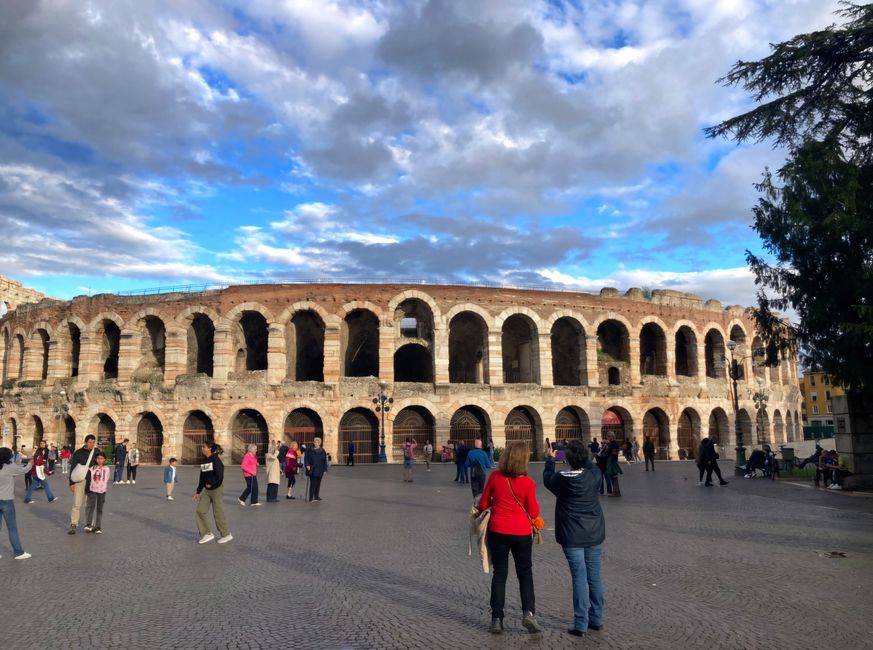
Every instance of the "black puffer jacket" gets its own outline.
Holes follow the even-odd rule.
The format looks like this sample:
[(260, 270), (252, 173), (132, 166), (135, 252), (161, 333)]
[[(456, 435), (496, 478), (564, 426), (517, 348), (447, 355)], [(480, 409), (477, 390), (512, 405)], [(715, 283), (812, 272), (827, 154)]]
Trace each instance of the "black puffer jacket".
[(547, 459), (543, 475), (544, 485), (556, 496), (555, 519), (556, 541), (563, 547), (589, 547), (601, 544), (605, 538), (605, 520), (599, 500), (599, 488), (601, 480), (601, 471), (591, 463), (578, 470), (555, 471), (555, 463), (553, 459)]

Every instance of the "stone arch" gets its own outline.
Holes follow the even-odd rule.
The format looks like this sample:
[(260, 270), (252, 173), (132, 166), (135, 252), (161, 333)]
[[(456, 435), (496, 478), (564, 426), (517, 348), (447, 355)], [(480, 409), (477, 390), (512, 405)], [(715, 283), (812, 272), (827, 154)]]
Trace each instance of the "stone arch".
[(450, 383), (462, 383), (485, 384), (489, 383), (489, 347), (488, 342), (489, 334), (488, 323), (477, 310), (464, 310), (452, 315), (448, 325), (449, 329), (449, 377)]
[(584, 327), (580, 321), (571, 316), (563, 316), (554, 320), (550, 330), (553, 382), (554, 386), (581, 386), (587, 384), (587, 364), (586, 335)]
[(241, 408), (230, 419), (231, 458), (233, 464), (241, 464), (246, 451), (247, 446), (253, 444), (257, 446), (256, 454), (259, 462), (263, 464), (270, 438), (268, 425), (263, 415), (258, 410), (249, 408)]
[(539, 383), (539, 339), (537, 325), (527, 314), (520, 312), (508, 316), (505, 320), (501, 317), (496, 320), (501, 323), (501, 346), (503, 361), (504, 383)]
[(44, 425), (40, 416), (36, 415), (32, 415), (33, 434), (32, 441), (32, 449), (34, 450), (38, 447), (39, 443), (45, 439), (45, 432)]
[(680, 460), (691, 459), (696, 458), (701, 439), (701, 418), (695, 409), (691, 408), (685, 408), (681, 413), (677, 425), (677, 436), (678, 456)]
[(434, 375), (433, 368), (433, 359), (431, 353), (423, 345), (416, 343), (409, 343), (399, 348), (394, 354), (394, 382), (417, 382), (428, 383), (433, 382)]
[(660, 320), (653, 317), (642, 319), (639, 331), (639, 354), (640, 376), (648, 375), (667, 376), (667, 349), (666, 328)]
[(530, 450), (531, 461), (539, 459), (543, 451), (543, 438), (542, 421), (538, 412), (530, 406), (523, 405), (514, 407), (507, 415), (504, 422), (505, 439), (507, 444), (518, 441), (527, 443)]
[(598, 371), (598, 377), (600, 385), (625, 385), (630, 383), (629, 371), (630, 365), (630, 346), (629, 329), (625, 318), (603, 318), (598, 320), (596, 332), (597, 339)]
[(669, 419), (665, 411), (660, 408), (656, 407), (648, 410), (643, 417), (643, 434), (644, 438), (651, 438), (656, 447), (656, 457), (666, 461), (669, 457), (670, 440)]
[(166, 352), (167, 332), (165, 322), (155, 309), (149, 309), (141, 311), (136, 319), (131, 321), (136, 325), (136, 334), (140, 338), (139, 351), (139, 362), (134, 372), (134, 379), (159, 383), (163, 381), (166, 365)]
[(105, 412), (100, 411), (91, 418), (91, 425), (90, 429), (96, 437), (98, 447), (104, 450), (114, 450), (116, 443), (116, 428), (117, 416), (113, 417)]
[(299, 407), (290, 411), (286, 416), (283, 423), (283, 442), (290, 445), (291, 442), (297, 442), (299, 447), (304, 445), (308, 448), (314, 444), (314, 437), (320, 437), (324, 443), (324, 427), (322, 418), (315, 409), (306, 407)]
[(18, 423), (15, 417), (9, 417), (7, 421), (8, 428), (8, 432), (10, 439), (8, 442), (5, 438), (7, 431), (7, 427), (4, 427), (3, 436), (3, 442), (5, 446), (20, 448), (20, 436), (18, 428)]
[(31, 375), (34, 379), (38, 379), (44, 381), (48, 379), (50, 356), (50, 350), (51, 336), (49, 326), (45, 323), (41, 323), (36, 325), (31, 334), (29, 345), (32, 351), (32, 357), (34, 364), (34, 371)]
[(601, 417), (600, 428), (600, 435), (602, 441), (608, 440), (610, 436), (619, 441), (632, 438), (633, 426), (633, 420), (629, 411), (624, 407), (617, 405), (612, 405), (604, 410)]
[(20, 381), (24, 380), (26, 348), (25, 343), (25, 336), (23, 331), (16, 330), (11, 337), (11, 349), (8, 363), (10, 370), (8, 374), (10, 379), (14, 378)]
[(250, 309), (239, 310), (239, 317), (232, 321), (231, 332), (233, 345), (234, 363), (234, 371), (238, 373), (246, 373), (264, 371), (268, 370), (268, 362), (269, 320), (261, 311)]
[(77, 434), (76, 427), (76, 420), (70, 415), (68, 414), (63, 417), (64, 425), (64, 438), (62, 442), (60, 441), (57, 443), (61, 446), (69, 446), (72, 450), (75, 447)]
[(319, 304), (309, 300), (301, 300), (290, 305), (281, 312), (277, 318), (277, 322), (282, 323), (286, 323), (290, 321), (297, 312), (306, 311), (314, 312), (326, 326), (339, 326), (341, 319), (336, 315), (330, 313)]
[(585, 442), (591, 441), (591, 431), (590, 418), (584, 409), (578, 406), (570, 405), (563, 408), (558, 412), (555, 418), (555, 429), (554, 434), (555, 440), (579, 440)]
[(147, 411), (140, 414), (137, 426), (136, 442), (141, 454), (141, 462), (149, 464), (161, 464), (163, 456), (164, 434), (164, 430), (162, 422), (154, 412)]
[(57, 329), (57, 340), (58, 344), (57, 353), (61, 361), (62, 376), (69, 377), (75, 377), (79, 376), (81, 354), (82, 334), (87, 328), (83, 321), (79, 317), (70, 316), (60, 322)]
[(118, 375), (120, 350), (121, 332), (124, 324), (120, 316), (110, 312), (103, 312), (92, 320), (89, 329), (92, 339), (97, 345), (98, 358), (103, 379), (116, 379)]
[(4, 327), (2, 331), (2, 338), (3, 348), (2, 357), (0, 357), (0, 361), (2, 361), (2, 373), (0, 373), (0, 382), (5, 383), (8, 379), (9, 371), (8, 373), (11, 348), (11, 337), (8, 328)]
[(725, 364), (726, 352), (724, 333), (718, 327), (709, 327), (706, 332), (704, 340), (706, 372), (706, 377), (714, 379), (725, 379)]
[(233, 323), (239, 320), (242, 314), (250, 311), (259, 313), (266, 320), (268, 324), (277, 324), (280, 322), (275, 319), (271, 310), (259, 302), (249, 301), (233, 306), (224, 316), (224, 320), (229, 323)]
[(371, 410), (361, 407), (356, 407), (346, 411), (341, 418), (338, 429), (340, 449), (348, 450), (348, 446), (351, 442), (355, 447), (355, 462), (372, 463), (377, 463), (379, 459), (380, 444), (379, 439), (379, 422), (376, 416)]
[(216, 327), (226, 324), (226, 317), (222, 317), (215, 309), (203, 304), (196, 304), (185, 308), (177, 314), (174, 320), (177, 326), (184, 329), (189, 325), (193, 317), (199, 314), (202, 314), (209, 318)]
[(189, 410), (182, 425), (182, 447), (179, 462), (184, 465), (194, 465), (199, 464), (202, 457), (201, 449), (202, 445), (214, 442), (215, 438), (215, 431), (213, 421), (209, 414), (202, 410)]
[(431, 317), (431, 327), (435, 327), (442, 324), (442, 314), (437, 302), (427, 293), (414, 289), (408, 289), (394, 296), (388, 303), (387, 312), (395, 315), (398, 308), (405, 302), (412, 300), (420, 301), (424, 303), (428, 306)]
[(425, 407), (418, 405), (412, 405), (399, 410), (394, 417), (392, 429), (392, 455), (395, 462), (403, 462), (403, 450), (401, 445), (410, 438), (416, 443), (415, 456), (423, 459), (423, 449), (426, 442), (435, 440), (435, 419), (433, 414)]
[(698, 373), (697, 332), (688, 324), (683, 324), (676, 328), (674, 336), (674, 355), (675, 373), (677, 377), (685, 376), (690, 377), (697, 377)]
[(542, 330), (542, 319), (536, 311), (527, 307), (519, 306), (514, 306), (503, 310), (494, 320), (495, 329), (502, 329), (506, 321), (516, 316), (524, 316), (531, 322), (535, 330), (539, 331)]
[(286, 333), (286, 343), (287, 375), (295, 381), (324, 381), (324, 352), (326, 324), (321, 314), (325, 310), (303, 309), (297, 309), (287, 322)]
[(480, 317), (488, 330), (496, 329), (495, 320), (491, 313), (477, 304), (468, 302), (466, 303), (460, 303), (453, 306), (446, 312), (445, 319), (446, 323), (450, 324), (452, 320), (458, 315), (464, 312), (472, 312)]
[(756, 335), (752, 340), (751, 348), (753, 372), (756, 380), (766, 381), (767, 375), (767, 368), (764, 364), (765, 358), (765, 349), (761, 337)]
[(472, 404), (466, 404), (455, 410), (451, 416), (449, 438), (451, 442), (458, 443), (462, 442), (471, 448), (474, 440), (478, 439), (482, 441), (484, 448), (491, 436), (491, 423), (486, 410), (479, 406)]
[(750, 446), (754, 446), (753, 431), (753, 420), (746, 408), (740, 408), (735, 416), (739, 424), (739, 428), (743, 436), (744, 444), (748, 444)]
[(717, 446), (726, 447), (730, 436), (729, 423), (729, 419), (725, 411), (720, 407), (715, 407), (710, 413), (708, 421), (708, 438)]
[(787, 442), (785, 435), (785, 428), (782, 415), (779, 409), (775, 409), (773, 412), (773, 443), (778, 444)]
[(376, 312), (363, 308), (357, 308), (347, 312), (342, 322), (340, 338), (341, 354), (343, 365), (341, 375), (345, 377), (379, 377), (380, 320)]

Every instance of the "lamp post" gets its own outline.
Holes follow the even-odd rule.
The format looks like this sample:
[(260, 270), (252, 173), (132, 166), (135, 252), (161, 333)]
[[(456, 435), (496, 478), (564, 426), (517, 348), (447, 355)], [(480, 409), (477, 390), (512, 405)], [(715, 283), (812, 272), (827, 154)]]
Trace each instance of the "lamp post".
[(768, 394), (763, 388), (763, 380), (759, 377), (757, 381), (759, 387), (757, 392), (753, 393), (752, 398), (759, 416), (759, 430), (758, 443), (763, 445), (764, 439), (764, 417), (768, 399)]
[(727, 345), (731, 358), (729, 366), (729, 376), (732, 381), (733, 395), (733, 403), (735, 415), (736, 460), (735, 463), (735, 475), (740, 476), (744, 475), (746, 471), (739, 469), (746, 465), (745, 448), (743, 444), (743, 435), (739, 419), (738, 394), (737, 382), (740, 376), (740, 367), (734, 356), (734, 352), (737, 346), (736, 341), (730, 340)]
[(379, 463), (387, 463), (385, 432), (385, 413), (390, 410), (390, 405), (394, 402), (393, 398), (386, 395), (385, 390), (387, 386), (386, 382), (381, 382), (379, 395), (372, 399), (375, 411), (381, 414), (381, 436), (379, 456)]

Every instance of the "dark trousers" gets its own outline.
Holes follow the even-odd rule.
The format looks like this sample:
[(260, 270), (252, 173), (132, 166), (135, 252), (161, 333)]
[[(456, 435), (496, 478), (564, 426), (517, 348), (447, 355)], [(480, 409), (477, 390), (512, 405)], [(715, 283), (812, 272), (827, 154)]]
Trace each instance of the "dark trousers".
[(127, 465), (127, 481), (133, 480), (134, 482), (136, 479), (138, 465)]
[(115, 464), (114, 471), (114, 476), (113, 478), (114, 482), (120, 482), (123, 480), (124, 472), (124, 461), (122, 460)]
[(492, 613), (492, 618), (504, 619), (505, 590), (509, 566), (509, 554), (512, 553), (519, 585), (522, 607), (523, 612), (530, 612), (535, 613), (535, 605), (534, 586), (532, 572), (532, 540), (530, 535), (510, 535), (489, 531), (487, 533), (487, 543), (493, 567), (490, 602)]
[(320, 499), (320, 488), (323, 476), (311, 476), (309, 482), (309, 500), (311, 501)]
[[(704, 462), (701, 461), (698, 465), (699, 473), (699, 482), (703, 482), (704, 474), (706, 470), (706, 466)], [(711, 476), (711, 471), (710, 474)]]
[(296, 475), (294, 474), (290, 474), (288, 475), (287, 476), (287, 485), (288, 489), (290, 489), (294, 487), (296, 483)]
[(25, 474), (24, 478), (25, 486), (26, 489), (29, 489), (32, 482), (32, 477), (30, 473), (26, 474)]
[(240, 495), (239, 500), (245, 502), (247, 498), (251, 495), (251, 504), (255, 504), (258, 503), (258, 487), (257, 476), (245, 476), (246, 487), (242, 494)]
[(346, 466), (355, 466), (355, 461), (354, 454), (349, 454), (347, 457), (347, 461)]
[(651, 471), (655, 471), (654, 464), (654, 455), (652, 454), (646, 454), (645, 457), (645, 465), (646, 471), (649, 471), (649, 465), (651, 462)]
[(278, 501), (278, 493), (279, 483), (268, 483), (266, 491), (266, 502), (274, 502)]
[(98, 493), (90, 492), (85, 496), (87, 497), (86, 512), (86, 524), (96, 529), (101, 529), (102, 513), (106, 495), (105, 493)]
[(470, 478), (470, 482), (473, 496), (476, 497), (480, 496), (484, 491), (486, 480), (486, 476), (483, 471), (478, 477), (471, 474)]
[(718, 466), (717, 461), (712, 461), (707, 464), (706, 471), (707, 469), (706, 483), (712, 483), (712, 475), (714, 471), (720, 482), (724, 481), (723, 480), (720, 470)]

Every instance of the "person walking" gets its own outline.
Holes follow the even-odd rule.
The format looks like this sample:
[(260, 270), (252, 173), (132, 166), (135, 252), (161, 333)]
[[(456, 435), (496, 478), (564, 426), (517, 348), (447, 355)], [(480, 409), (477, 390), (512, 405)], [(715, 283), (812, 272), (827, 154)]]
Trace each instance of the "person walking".
[(285, 461), (289, 447), (289, 444), (287, 444), (283, 441), (277, 440), (276, 443), (278, 448), (278, 452), (277, 457), (279, 468), (280, 474), (283, 472)]
[(579, 440), (572, 440), (565, 447), (565, 458), (571, 469), (560, 472), (555, 471), (555, 453), (548, 449), (542, 484), (556, 496), (555, 515), (555, 536), (567, 559), (572, 579), (574, 625), (567, 632), (574, 636), (583, 636), (590, 629), (598, 631), (603, 630), (604, 591), (601, 573), (602, 545), (605, 539), (605, 521), (598, 497), (598, 487), (600, 483), (600, 470), (590, 461), (589, 451)]
[(632, 443), (632, 452), (634, 461), (638, 463), (642, 461), (641, 453), (641, 449), (637, 439), (635, 436)]
[(301, 459), (298, 449), (298, 445), (296, 441), (292, 441), (286, 454), (284, 461), (284, 472), (287, 479), (287, 493), (285, 498), (289, 500), (294, 500), (295, 498), (291, 492), (296, 483), (296, 476), (298, 475)]
[(468, 483), (468, 476), (466, 466), (466, 461), (469, 451), (469, 449), (464, 442), (459, 442), (455, 451), (456, 475), (455, 482), (464, 483)]
[[(24, 499), (24, 503), (28, 504), (32, 503), (32, 497), (35, 490), (40, 487), (44, 489), (48, 502), (51, 503), (59, 499), (53, 495), (53, 494), (47, 478), (47, 454), (39, 450), (34, 455), (30, 470), (31, 482), (27, 489)], [(45, 443), (40, 443), (41, 446)]]
[(130, 450), (127, 454), (126, 458), (127, 468), (127, 484), (136, 484), (137, 472), (138, 466), (140, 462), (141, 455), (140, 451), (137, 447), (136, 443), (131, 443)]
[(355, 467), (355, 454), (356, 448), (355, 443), (350, 441), (347, 447), (347, 459), (346, 466), (350, 466)]
[(729, 483), (723, 479), (717, 463), (719, 455), (712, 440), (707, 437), (705, 447), (702, 454), (707, 472), (705, 486), (713, 487), (712, 478), (713, 471), (719, 480), (719, 484), (723, 486)]
[(522, 624), (530, 633), (543, 632), (535, 617), (535, 598), (532, 568), (532, 526), (540, 511), (536, 498), (536, 484), (527, 474), (530, 452), (526, 442), (516, 441), (508, 444), (499, 464), (499, 469), (493, 472), (487, 482), (478, 504), (480, 511), (490, 508), (491, 512), (487, 533), (487, 544), (493, 567), (490, 602), (491, 612), (490, 633), (502, 634), (505, 611), (505, 589), (509, 566), (509, 555), (512, 554), (518, 579), (523, 613)]
[(488, 442), (486, 449), (489, 461), (493, 468), (494, 462), (494, 452), (495, 446), (492, 438), (489, 437)]
[(47, 473), (48, 475), (52, 475), (54, 472), (55, 466), (59, 458), (58, 453), (59, 455), (58, 449), (55, 443), (52, 443), (50, 446), (47, 459), (48, 460)]
[(20, 465), (13, 462), (15, 454), (12, 449), (4, 447), (0, 449), (0, 526), (5, 521), (7, 532), (14, 558), (18, 560), (26, 560), (32, 556), (24, 550), (21, 544), (17, 523), (14, 499), (15, 477), (26, 475), (33, 467), (29, 464)]
[(617, 444), (614, 447), (611, 440), (607, 448), (608, 453), (606, 461), (606, 471), (608, 486), (611, 482), (612, 491), (608, 496), (617, 497), (621, 496), (619, 481), (618, 477), (623, 473), (619, 463), (619, 448)]
[(84, 531), (89, 533), (102, 534), (102, 514), (111, 471), (105, 466), (106, 458), (104, 452), (98, 452), (95, 456), (96, 466), (89, 468), (90, 478), (87, 486), (86, 523)]
[(591, 453), (591, 457), (594, 458), (600, 453), (600, 445), (595, 436), (592, 441), (588, 446)]
[(424, 458), (426, 465), (426, 471), (429, 472), (431, 471), (430, 466), (434, 450), (433, 445), (430, 440), (427, 440), (423, 448)]
[(304, 463), (306, 474), (309, 479), (309, 491), (308, 498), (310, 502), (321, 502), (320, 489), (323, 477), (328, 468), (328, 462), (326, 453), (322, 446), (322, 438), (316, 437), (313, 442), (313, 446), (306, 450), (304, 457)]
[(115, 485), (123, 483), (125, 465), (127, 457), (127, 447), (129, 439), (125, 438), (123, 441), (115, 446), (115, 455), (114, 460), (115, 464), (113, 481)]
[[(19, 458), (18, 462), (23, 465), (31, 464), (31, 457), (25, 445), (22, 445), (19, 452)], [(30, 472), (29, 472), (24, 475), (25, 489), (30, 489), (32, 481), (32, 476)]]
[(469, 471), (469, 479), (474, 499), (478, 497), (483, 493), (487, 478), (487, 470), (493, 468), (493, 464), (488, 455), (482, 448), (482, 440), (477, 438), (474, 442), (474, 448), (468, 452), (465, 463), (466, 467)]
[(168, 464), (164, 469), (164, 474), (163, 478), (166, 491), (166, 499), (170, 501), (174, 500), (173, 494), (175, 483), (178, 483), (176, 464), (178, 460), (174, 457), (170, 457)]
[(644, 455), (646, 471), (649, 471), (649, 466), (651, 463), (651, 471), (655, 471), (654, 465), (655, 451), (654, 444), (650, 436), (646, 436), (643, 445), (643, 455)]
[(102, 451), (96, 447), (96, 438), (92, 433), (85, 436), (84, 446), (74, 452), (71, 459), (72, 463), (69, 478), (69, 489), (74, 495), (74, 502), (71, 510), (69, 535), (76, 535), (82, 505), (85, 500), (86, 490), (91, 477), (89, 469), (96, 464), (95, 456)]
[(278, 502), (278, 491), (281, 478), (281, 470), (279, 460), (279, 449), (278, 442), (274, 442), (268, 451), (265, 458), (267, 481), (266, 500), (269, 504)]
[(403, 478), (404, 482), (413, 482), (412, 476), (414, 464), (414, 454), (417, 444), (411, 437), (407, 437), (405, 441), (401, 446), (403, 455)]
[(70, 468), (70, 462), (72, 454), (71, 450), (69, 446), (66, 445), (61, 448), (59, 456), (61, 463), (62, 475), (68, 475)]
[(250, 498), (251, 507), (260, 506), (258, 495), (259, 490), (257, 477), (258, 467), (258, 462), (256, 454), (257, 450), (257, 446), (253, 444), (247, 446), (247, 451), (242, 460), (241, 467), (246, 485), (244, 490), (238, 499), (240, 506), (246, 506), (246, 499)]
[(708, 442), (708, 437), (704, 437), (700, 442), (697, 454), (697, 465), (699, 472), (698, 486), (703, 486), (704, 482), (704, 476), (706, 468), (706, 461), (705, 457), (706, 453), (706, 445)]
[(224, 484), (223, 486), (224, 466), (220, 458), (223, 451), (219, 445), (213, 442), (207, 442), (202, 445), (201, 451), (204, 457), (201, 464), (198, 485), (192, 499), (197, 504), (196, 513), (196, 521), (200, 537), (198, 544), (205, 544), (215, 539), (207, 520), (207, 515), (211, 507), (216, 527), (221, 536), (218, 540), (219, 544), (227, 543), (233, 539), (226, 522), (223, 504)]

